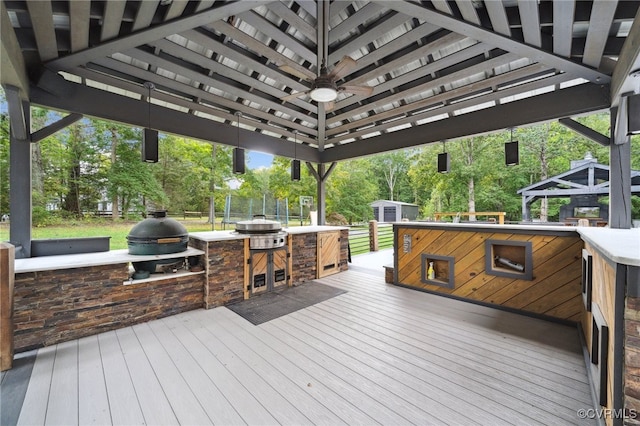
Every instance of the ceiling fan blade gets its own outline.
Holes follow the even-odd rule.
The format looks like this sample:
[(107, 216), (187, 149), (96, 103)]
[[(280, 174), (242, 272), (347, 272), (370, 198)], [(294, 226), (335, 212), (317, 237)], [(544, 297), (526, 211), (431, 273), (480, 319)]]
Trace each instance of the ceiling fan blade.
[(304, 73), (301, 69), (295, 68), (289, 65), (282, 65), (277, 67), (282, 71), (292, 75), (299, 78), (303, 80), (312, 81), (315, 79), (315, 74), (307, 69)]
[(370, 96), (373, 92), (373, 87), (367, 86), (350, 86), (346, 85), (348, 86), (339, 86), (338, 90), (343, 92), (358, 95)]
[(335, 66), (329, 74), (330, 78), (335, 81), (339, 80), (349, 73), (352, 69), (356, 67), (357, 63), (354, 59), (348, 56), (344, 56)]
[(289, 101), (307, 94), (310, 92), (308, 91), (301, 91), (303, 92), (298, 92), (287, 95), (280, 98), (283, 101)]
[(333, 101), (327, 101), (329, 102), (324, 102), (324, 108), (325, 112), (329, 112), (333, 110), (335, 106), (335, 102)]

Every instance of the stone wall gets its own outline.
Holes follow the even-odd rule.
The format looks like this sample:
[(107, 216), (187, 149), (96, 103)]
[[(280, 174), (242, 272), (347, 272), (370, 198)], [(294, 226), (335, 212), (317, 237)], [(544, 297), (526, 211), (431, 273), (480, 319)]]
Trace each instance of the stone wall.
[(203, 307), (204, 274), (176, 276), (167, 275), (166, 279), (122, 285), (128, 278), (128, 264), (116, 264), (59, 270), (21, 273), (15, 275), (14, 298), (14, 342), (16, 352), (25, 351), (111, 330)]
[(345, 229), (340, 231), (340, 265), (339, 269), (341, 272), (349, 269), (348, 265), (349, 249), (349, 229)]
[(292, 285), (300, 284), (308, 281), (315, 280), (317, 276), (317, 233), (307, 233), (303, 234), (292, 234), (292, 249), (291, 258), (293, 274)]
[(208, 280), (205, 286), (204, 295), (206, 309), (240, 301), (244, 299), (243, 287), (244, 285), (244, 270), (245, 262), (244, 255), (245, 239), (238, 239), (236, 240), (210, 241), (206, 249), (208, 261), (206, 268), (208, 272)]

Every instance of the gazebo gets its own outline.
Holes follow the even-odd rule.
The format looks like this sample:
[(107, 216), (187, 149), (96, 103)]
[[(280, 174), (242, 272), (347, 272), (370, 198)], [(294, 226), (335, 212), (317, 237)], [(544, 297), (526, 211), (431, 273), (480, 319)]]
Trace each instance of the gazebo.
[[(536, 200), (548, 198), (570, 198), (570, 203), (561, 207), (559, 220), (573, 224), (580, 218), (585, 218), (599, 225), (607, 223), (609, 218), (608, 205), (599, 202), (599, 197), (608, 196), (610, 192), (610, 166), (600, 164), (588, 152), (583, 160), (571, 161), (570, 170), (518, 190), (522, 197), (522, 216), (524, 221), (531, 221), (531, 206)], [(640, 171), (630, 170), (631, 195), (640, 195)]]
[[(155, 151), (159, 132), (302, 160), (317, 181), (318, 223), (325, 223), (325, 183), (338, 161), (559, 119), (568, 127), (610, 146), (611, 158), (611, 226), (627, 228), (632, 224), (629, 202), (630, 134), (639, 130), (640, 90), (640, 1), (430, 1), (203, 1), (164, 0), (160, 1), (0, 1), (2, 70), (0, 82), (6, 91), (11, 128), (10, 207), (10, 237), (19, 258), (31, 256), (31, 182), (31, 145), (87, 115), (145, 129), (145, 152)], [(611, 135), (603, 135), (575, 121), (576, 116), (609, 110), (612, 116)], [(68, 112), (67, 116), (43, 129), (31, 129), (30, 105)]]

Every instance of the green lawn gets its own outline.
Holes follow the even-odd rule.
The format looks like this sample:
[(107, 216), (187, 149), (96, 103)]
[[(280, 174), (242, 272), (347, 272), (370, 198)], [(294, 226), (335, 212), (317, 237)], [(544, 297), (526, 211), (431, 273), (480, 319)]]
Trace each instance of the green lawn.
[[(32, 228), (32, 239), (45, 239), (102, 236), (111, 236), (110, 249), (114, 250), (127, 248), (127, 242), (126, 237), (131, 229), (137, 222), (131, 221), (112, 223), (106, 220), (102, 222), (97, 223), (93, 222), (75, 222), (63, 225)], [(211, 231), (211, 224), (207, 223), (205, 219), (193, 218), (195, 219), (178, 220), (187, 227), (188, 232)], [(0, 226), (0, 241), (7, 241), (9, 238), (9, 223), (2, 223)], [(216, 223), (216, 229), (222, 229), (220, 223)], [(228, 225), (226, 229), (230, 229)]]

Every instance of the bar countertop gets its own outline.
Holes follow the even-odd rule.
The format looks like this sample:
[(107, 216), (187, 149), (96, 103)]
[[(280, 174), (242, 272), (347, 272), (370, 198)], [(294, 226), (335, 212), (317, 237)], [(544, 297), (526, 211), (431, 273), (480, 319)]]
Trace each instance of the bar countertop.
[(148, 255), (133, 255), (129, 254), (127, 249), (115, 250), (100, 252), (46, 256), (42, 256), (15, 260), (14, 269), (15, 274), (22, 273), (42, 271), (67, 269), (105, 265), (154, 260), (194, 256), (204, 254), (202, 250), (189, 247), (184, 251), (170, 254)]
[(577, 230), (583, 240), (592, 245), (604, 255), (616, 263), (634, 266), (640, 266), (640, 228), (624, 229), (599, 228), (591, 227), (578, 227)]

